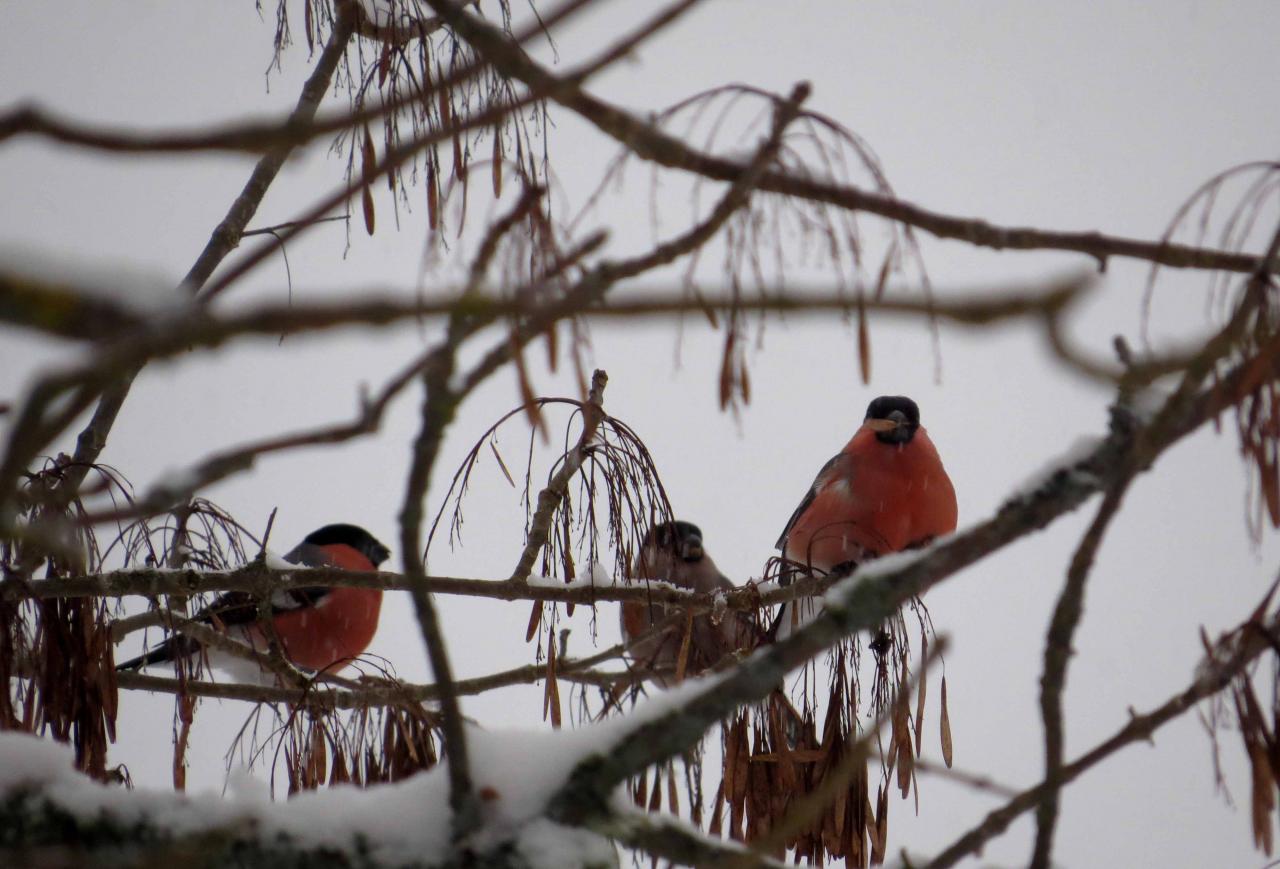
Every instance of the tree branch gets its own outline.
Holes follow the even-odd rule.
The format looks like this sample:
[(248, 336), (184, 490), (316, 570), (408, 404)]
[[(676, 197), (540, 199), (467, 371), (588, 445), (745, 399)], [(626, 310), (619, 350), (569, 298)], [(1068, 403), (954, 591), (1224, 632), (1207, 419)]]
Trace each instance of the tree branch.
[[(1075, 551), (1047, 633), (1040, 701), (1045, 733), (1045, 781), (1056, 782), (1061, 774), (1064, 746), (1062, 695), (1065, 686), (1073, 636), (1082, 616), (1085, 586), (1098, 549), (1107, 530), (1118, 511), (1132, 478), (1122, 470), (1115, 482), (1107, 490), (1098, 512)], [(1058, 809), (1057, 789), (1052, 789), (1037, 810), (1037, 832), (1030, 865), (1036, 869), (1046, 869), (1050, 864), (1054, 831)]]

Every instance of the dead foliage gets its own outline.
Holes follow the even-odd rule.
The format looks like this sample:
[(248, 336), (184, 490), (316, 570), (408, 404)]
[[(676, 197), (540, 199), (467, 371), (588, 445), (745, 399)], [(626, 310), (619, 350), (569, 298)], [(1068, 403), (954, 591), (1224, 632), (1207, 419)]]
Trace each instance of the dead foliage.
[[(702, 295), (694, 276), (703, 259), (715, 252), (722, 254), (721, 281), (734, 299), (769, 296), (805, 270), (822, 274), (849, 297), (845, 319), (854, 324), (857, 368), (863, 384), (869, 382), (873, 355), (865, 299), (883, 299), (896, 277), (911, 280), (931, 298), (932, 291), (915, 234), (908, 224), (884, 223), (885, 241), (869, 238), (857, 211), (799, 197), (755, 192), (747, 206), (734, 213), (723, 230), (723, 242), (700, 247), (689, 256), (682, 272), (685, 297), (696, 302)], [(801, 177), (813, 175), (843, 183), (861, 185), (889, 197), (895, 194), (876, 154), (863, 137), (827, 115), (803, 108), (789, 128), (778, 154), (779, 169)], [(697, 94), (654, 114), (651, 121), (685, 141), (698, 143), (708, 153), (735, 151), (767, 131), (778, 96), (754, 87), (734, 83)], [(712, 328), (723, 328), (724, 337), (715, 393), (722, 409), (736, 410), (752, 401), (748, 350), (764, 343), (765, 317), (761, 315), (753, 325), (743, 311), (734, 307), (720, 315), (708, 308), (703, 311)], [(636, 155), (625, 146), (609, 167), (575, 223), (592, 211), (608, 192), (619, 185)], [(666, 180), (660, 185), (657, 165), (650, 169), (650, 222), (655, 240), (668, 214), (663, 204), (674, 200)], [(692, 211), (702, 212), (709, 185), (700, 177), (692, 181)], [(936, 358), (936, 323), (932, 323)]]
[[(0, 728), (47, 735), (73, 746), (77, 768), (100, 780), (108, 780), (107, 752), (114, 739), (118, 699), (107, 602), (91, 598), (0, 602), (0, 676), (5, 688), (0, 693)], [(19, 513), (14, 533), (0, 544), (0, 565), (7, 581), (27, 582), (39, 574), (47, 581), (80, 576), (97, 571), (103, 563), (97, 534), (81, 520), (86, 514), (84, 500), (96, 494), (128, 499), (131, 494), (127, 480), (109, 466), (92, 466), (91, 484), (68, 504), (59, 491), (71, 468), (70, 459), (62, 455), (47, 461), (40, 471), (26, 476), (18, 499)]]
[[(370, 4), (304, 0), (301, 33), (310, 52), (325, 43), (342, 14), (355, 15), (357, 37), (349, 42), (336, 80), (345, 90), (353, 112), (391, 104), (400, 107), (356, 128), (342, 130), (331, 148), (345, 158), (346, 180), (360, 191), (361, 224), (371, 236), (377, 227), (374, 185), (386, 184), (392, 196), (393, 217), (398, 226), (400, 208), (412, 208), (416, 199), (409, 188), (422, 187), (433, 241), (443, 244), (461, 232), (466, 221), (466, 201), (473, 165), (489, 162), (485, 176), (497, 198), (502, 193), (504, 176), (509, 173), (537, 183), (547, 178), (545, 142), (548, 114), (541, 100), (516, 110), (521, 97), (511, 82), (478, 59), (471, 47), (429, 15), (420, 4), (399, 0)], [(284, 50), (295, 41), (296, 22), (290, 17), (288, 0), (277, 0), (273, 66), (279, 68)], [(496, 8), (486, 9), (510, 35), (511, 11), (507, 0), (499, 0)], [(449, 226), (444, 202), (452, 196), (457, 196), (456, 226)], [(494, 122), (470, 129), (460, 128), (481, 114), (493, 114)]]
[(284, 724), (273, 741), (282, 756), (289, 794), (337, 784), (367, 785), (402, 780), (439, 763), (439, 718), (420, 704), (404, 703), (373, 709), (365, 708), (343, 713), (309, 707), (288, 709)]

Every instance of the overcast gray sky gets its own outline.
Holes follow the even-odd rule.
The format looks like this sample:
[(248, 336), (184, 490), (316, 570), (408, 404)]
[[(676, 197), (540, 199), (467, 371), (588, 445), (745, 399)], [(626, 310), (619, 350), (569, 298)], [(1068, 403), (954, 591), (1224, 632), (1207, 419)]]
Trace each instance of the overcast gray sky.
[[(601, 95), (639, 110), (657, 110), (703, 89), (735, 81), (784, 92), (801, 79), (814, 84), (809, 105), (856, 131), (873, 147), (898, 195), (931, 209), (1008, 224), (1158, 238), (1182, 201), (1211, 174), (1243, 161), (1274, 158), (1280, 127), (1272, 86), (1280, 72), (1275, 3), (1096, 4), (819, 2), (778, 3), (710, 1), (591, 86)], [(592, 327), (593, 363), (611, 374), (607, 405), (649, 444), (679, 516), (699, 523), (719, 566), (738, 583), (759, 575), (772, 543), (820, 465), (846, 441), (875, 394), (913, 395), (958, 491), (962, 526), (988, 516), (1023, 480), (1082, 436), (1105, 431), (1108, 393), (1060, 371), (1034, 338), (1010, 328), (974, 334), (942, 328), (939, 380), (931, 336), (921, 324), (872, 321), (873, 383), (859, 382), (852, 330), (835, 318), (769, 324), (751, 360), (753, 402), (736, 417), (717, 411), (715, 396), (721, 336), (690, 318), (679, 345), (669, 324)], [(1245, 531), (1245, 474), (1231, 430), (1189, 438), (1137, 483), (1103, 548), (1090, 585), (1067, 694), (1067, 756), (1073, 756), (1188, 684), (1200, 652), (1199, 627), (1214, 635), (1244, 618), (1269, 585), (1278, 560), (1274, 534), (1256, 548)], [(309, 68), (304, 49), (286, 54), (283, 71), (267, 74), (272, 26), (252, 5), (95, 2), (7, 3), (0, 43), (0, 104), (29, 100), (78, 118), (162, 129), (287, 110)], [(140, 487), (224, 444), (341, 417), (354, 410), (360, 384), (378, 384), (423, 344), (425, 334), (409, 326), (393, 332), (352, 331), (335, 340), (246, 343), (147, 370), (129, 398), (104, 457)], [(0, 240), (6, 249), (181, 278), (244, 181), (252, 160), (228, 156), (107, 157), (26, 139), (0, 145)], [(953, 641), (946, 662), (957, 766), (1021, 787), (1041, 778), (1043, 740), (1036, 707), (1044, 629), (1088, 509), (948, 581), (927, 598), (937, 629)], [(1223, 742), (1227, 780), (1240, 810), (1215, 793), (1209, 741), (1190, 715), (1081, 780), (1065, 795), (1056, 856), (1062, 865), (1264, 865), (1250, 845), (1247, 777), (1234, 736)], [(323, 522), (356, 521), (392, 543), (418, 398), (405, 397), (375, 439), (276, 458), (206, 493), (253, 528), (280, 507), (273, 538), (282, 550)], [(426, 209), (402, 212), (397, 233), (382, 189), (378, 234), (323, 228), (288, 249), (296, 296), (363, 286), (414, 287), (422, 256)], [(478, 479), (461, 548), (432, 551), (433, 572), (494, 578), (508, 575), (521, 545), (521, 510), (492, 465)], [(473, 676), (532, 659), (523, 637), (527, 606), (442, 601), (457, 670)], [(1081, 256), (984, 252), (920, 236), (930, 278), (940, 289), (1002, 286), (1090, 267)], [(945, 782), (923, 779), (918, 818), (908, 802), (893, 809), (889, 847), (928, 856), (973, 824), (996, 802)], [(1138, 340), (1145, 266), (1115, 260), (1071, 333), (1102, 355), (1117, 332)], [(577, 213), (616, 148), (562, 111), (554, 111), (550, 147), (562, 214)], [(130, 694), (122, 698), (120, 741), (112, 755), (144, 783), (167, 784), (169, 698)], [(268, 195), (254, 226), (288, 221), (340, 180), (341, 165), (318, 146), (295, 159)], [(1200, 334), (1209, 322), (1205, 275), (1161, 274), (1150, 328), (1157, 342)], [(513, 379), (499, 375), (460, 412), (427, 502), (438, 507), (451, 470), (487, 425), (519, 399)], [(609, 227), (611, 253), (635, 252), (650, 240), (648, 169), (638, 171), (583, 225)], [(220, 786), (223, 749), (246, 709), (206, 703), (192, 745), (192, 782)], [(407, 598), (391, 594), (374, 648), (413, 681), (428, 675)], [(572, 64), (638, 19), (650, 4), (611, 3), (556, 36), (560, 59)], [(17, 396), (33, 371), (72, 349), (4, 330), (0, 335), (0, 401)], [(539, 689), (468, 701), (465, 709), (486, 726), (538, 726)], [(281, 259), (271, 257), (228, 302), (283, 298), (287, 288)], [(1027, 818), (985, 852), (984, 863), (1018, 865), (1028, 857), (1032, 827)], [(690, 202), (682, 178), (668, 175), (658, 192), (666, 232), (680, 228)], [(573, 394), (572, 380), (536, 365), (533, 378), (541, 394)], [(580, 609), (572, 621), (575, 652), (590, 643), (590, 612)], [(698, 275), (706, 288), (721, 280), (717, 256), (704, 256)], [(615, 613), (601, 607), (597, 642), (613, 642)], [(513, 427), (502, 444), (519, 456), (525, 434)], [(884, 244), (884, 228), (866, 220), (868, 244)], [(939, 757), (933, 727), (926, 756)], [(796, 276), (824, 277), (797, 264)]]

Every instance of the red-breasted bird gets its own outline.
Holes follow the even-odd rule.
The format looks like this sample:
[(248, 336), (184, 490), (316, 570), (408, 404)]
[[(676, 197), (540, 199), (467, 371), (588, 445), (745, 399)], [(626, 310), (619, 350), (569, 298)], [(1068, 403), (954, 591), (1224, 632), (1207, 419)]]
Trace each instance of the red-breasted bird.
[[(298, 667), (311, 671), (337, 670), (361, 654), (370, 643), (377, 629), (382, 597), (381, 589), (334, 587), (299, 587), (277, 590), (271, 597), (271, 622), (285, 655)], [(331, 524), (314, 531), (284, 557), (290, 563), (315, 567), (336, 567), (354, 571), (373, 571), (390, 556), (389, 549), (362, 528), (348, 524)], [(258, 600), (247, 592), (227, 592), (194, 615), (192, 620), (227, 630), (234, 637), (261, 651), (269, 647), (258, 619)], [(141, 656), (120, 665), (117, 669), (128, 670), (200, 653), (203, 645), (191, 638), (176, 634)], [(219, 666), (233, 663), (219, 659)]]
[[(823, 466), (804, 499), (793, 513), (777, 543), (792, 570), (782, 572), (787, 582), (795, 569), (824, 573), (843, 572), (870, 558), (921, 546), (956, 529), (957, 505), (954, 489), (926, 429), (920, 425), (919, 408), (913, 400), (902, 396), (880, 396), (870, 403), (863, 424), (841, 451)], [(780, 634), (786, 635), (791, 618), (779, 618)], [(783, 617), (792, 608), (784, 606)]]
[[(661, 673), (656, 678), (663, 686), (675, 682), (670, 676), (679, 670), (681, 653), (687, 632), (690, 638), (683, 674), (691, 676), (712, 667), (730, 652), (754, 648), (757, 632), (749, 617), (739, 611), (727, 611), (717, 624), (707, 612), (693, 616), (691, 628), (688, 620), (676, 618), (681, 608), (655, 603), (628, 601), (621, 606), (622, 637), (630, 644), (629, 652), (640, 665)], [(702, 532), (689, 521), (661, 522), (648, 531), (627, 582), (638, 583), (648, 580), (663, 580), (675, 586), (702, 593), (735, 589), (733, 583), (721, 573), (703, 547)], [(665, 625), (665, 630), (654, 632), (659, 625)]]

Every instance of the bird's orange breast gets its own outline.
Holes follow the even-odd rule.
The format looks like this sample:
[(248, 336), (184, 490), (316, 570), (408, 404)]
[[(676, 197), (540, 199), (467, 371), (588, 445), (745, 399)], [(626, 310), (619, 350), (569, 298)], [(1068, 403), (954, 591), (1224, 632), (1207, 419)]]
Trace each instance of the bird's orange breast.
[[(383, 592), (379, 589), (335, 587), (315, 605), (278, 613), (273, 617), (274, 628), (286, 655), (295, 665), (312, 670), (338, 669), (363, 653), (373, 639), (377, 629)], [(320, 547), (333, 566), (354, 571), (375, 571), (375, 567), (365, 555), (352, 547), (341, 544), (331, 544)], [(262, 635), (255, 625), (253, 640), (255, 646), (261, 646)]]
[(324, 670), (336, 664), (343, 665), (363, 653), (372, 640), (378, 625), (382, 593), (379, 589), (335, 588), (315, 606), (281, 613), (274, 618), (274, 626), (287, 657), (298, 666), (313, 670)]
[(954, 531), (958, 517), (954, 489), (939, 456), (924, 428), (919, 428), (911, 441), (903, 446), (881, 443), (871, 430), (860, 429), (818, 483), (814, 499), (787, 535), (786, 558), (824, 570), (849, 562), (860, 562), (866, 558), (899, 551)]

